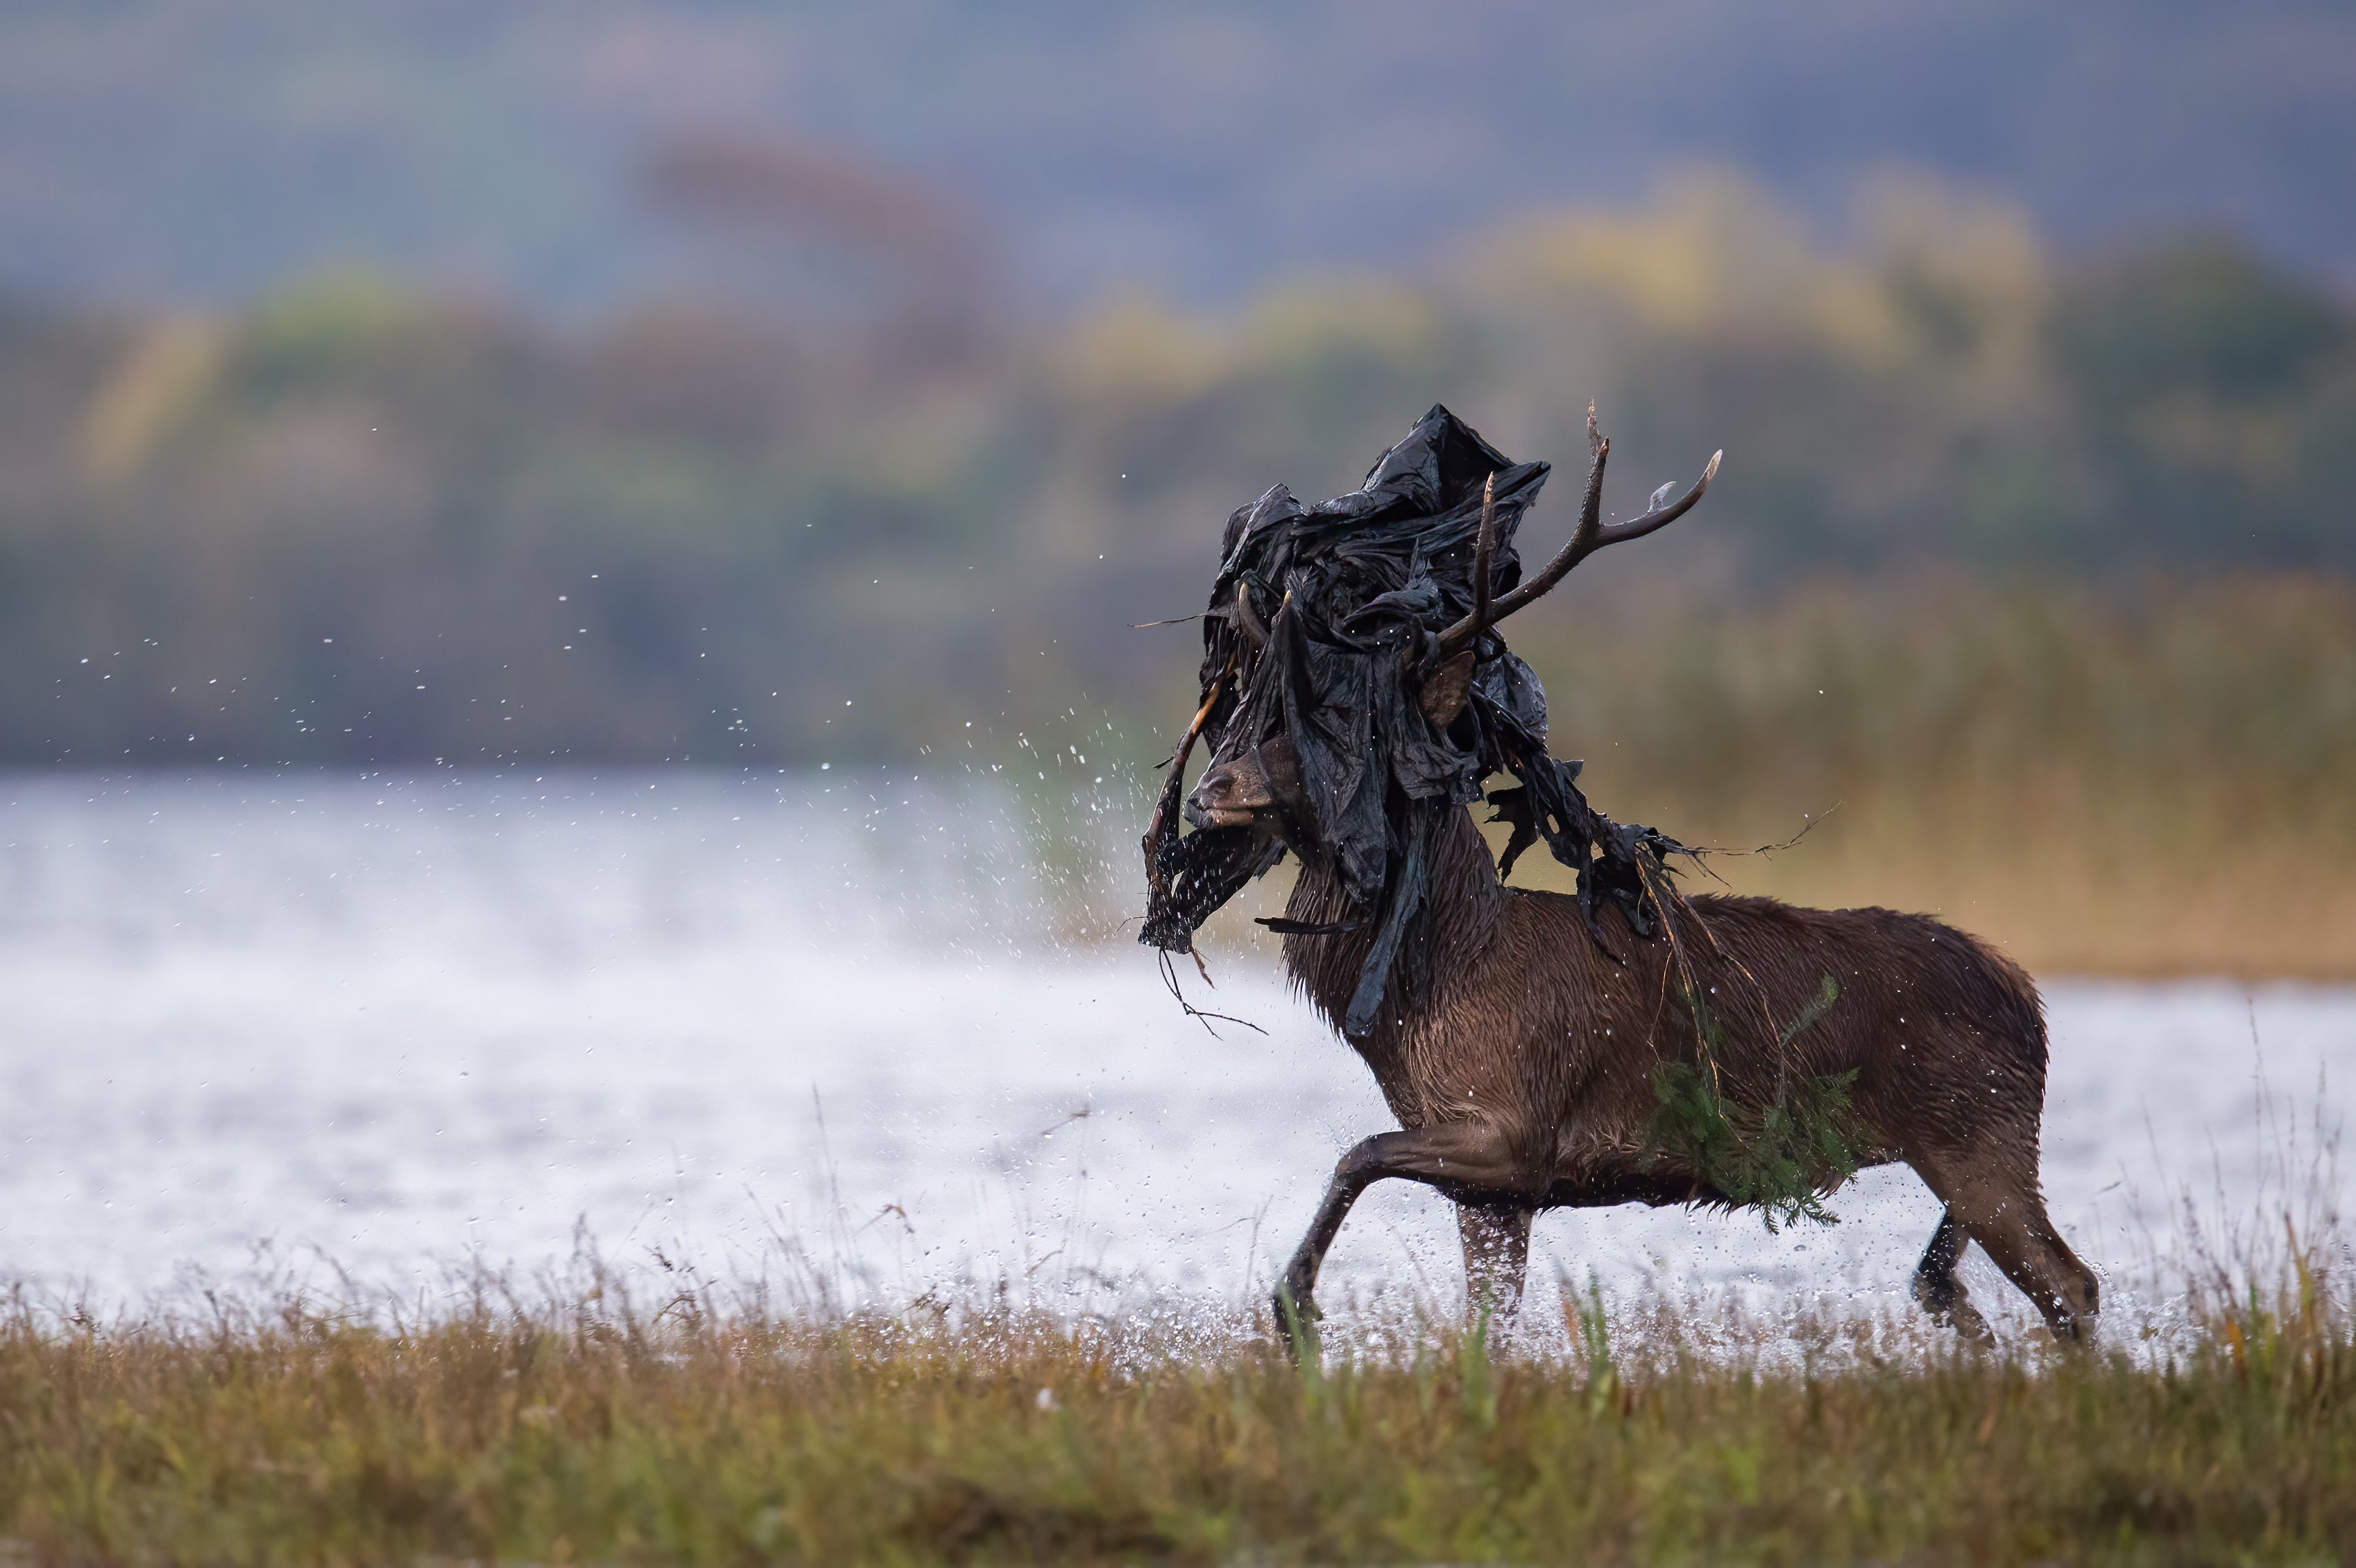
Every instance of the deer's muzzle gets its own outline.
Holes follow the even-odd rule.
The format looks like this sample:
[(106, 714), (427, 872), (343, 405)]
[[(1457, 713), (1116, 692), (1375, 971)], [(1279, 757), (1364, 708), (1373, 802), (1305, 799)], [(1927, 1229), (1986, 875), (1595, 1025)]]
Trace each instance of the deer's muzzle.
[(1280, 735), (1265, 743), (1211, 764), (1184, 804), (1186, 821), (1199, 829), (1253, 825), (1285, 806), (1288, 797), (1298, 793), (1299, 766), (1290, 743)]

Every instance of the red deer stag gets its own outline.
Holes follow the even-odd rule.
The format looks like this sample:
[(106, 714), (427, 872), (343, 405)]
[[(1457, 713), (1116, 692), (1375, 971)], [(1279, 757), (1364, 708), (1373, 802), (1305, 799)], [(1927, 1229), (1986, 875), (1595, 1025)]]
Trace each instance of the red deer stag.
[[(1306, 508), (1280, 486), (1232, 518), (1205, 624), (1201, 706), (1178, 751), (1145, 843), (1151, 905), (1143, 940), (1182, 953), (1209, 914), (1290, 851), (1301, 866), (1279, 930), (1292, 981), (1363, 1057), (1400, 1124), (1348, 1150), (1277, 1291), (1278, 1323), (1305, 1329), (1322, 1261), (1357, 1196), (1388, 1176), (1425, 1183), (1455, 1200), (1472, 1296), (1509, 1313), (1519, 1300), (1533, 1216), (1549, 1207), (1757, 1202), (1658, 1134), (1666, 1063), (1708, 1072), (1728, 1106), (1770, 1106), (1795, 1081), (1840, 1086), (1847, 1147), (1800, 1183), (1808, 1204), (1862, 1165), (1905, 1161), (1946, 1207), (1912, 1283), (1933, 1316), (1977, 1337), (1988, 1332), (1954, 1274), (1961, 1253), (1976, 1240), (2063, 1340), (2076, 1338), (2098, 1309), (2097, 1283), (2048, 1220), (2038, 1174), (2047, 1046), (2040, 996), (2023, 971), (1975, 939), (1929, 918), (1877, 908), (1815, 911), (1761, 897), (1681, 896), (1667, 881), (1662, 857), (1694, 853), (1652, 830), (1622, 826), (1590, 809), (1573, 783), (1580, 765), (1546, 755), (1544, 693), (1494, 630), (1596, 551), (1664, 528), (1701, 499), (1719, 461), (1681, 498), (1664, 486), (1642, 515), (1607, 527), (1600, 510), (1608, 446), (1589, 415), (1590, 467), (1581, 515), (1567, 546), (1525, 583), (1513, 536), (1547, 467), (1511, 463), (1438, 407), (1346, 497)], [(1579, 874), (1576, 897), (1506, 886), (1515, 856), (1540, 838)], [(1515, 832), (1497, 864), (1467, 810), (1498, 771), (1522, 783), (1486, 797)], [(1187, 756), (1198, 736), (1209, 736), (1211, 759), (1175, 824)]]

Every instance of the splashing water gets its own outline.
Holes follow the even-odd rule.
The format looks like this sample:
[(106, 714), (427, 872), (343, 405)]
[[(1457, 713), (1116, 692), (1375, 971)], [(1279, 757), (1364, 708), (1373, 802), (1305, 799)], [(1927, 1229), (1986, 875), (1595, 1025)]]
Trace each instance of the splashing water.
[[(1294, 1242), (1340, 1150), (1390, 1122), (1364, 1068), (1286, 993), (1271, 954), (1213, 938), (1216, 1005), (1269, 1029), (1206, 1032), (1169, 1001), (1150, 957), (1119, 937), (1076, 944), (1008, 794), (835, 771), (824, 776), (564, 775), (410, 779), (24, 777), (0, 781), (0, 983), (7, 998), (5, 1145), (0, 1145), (0, 1274), (123, 1301), (167, 1288), (190, 1267), (226, 1277), (269, 1257), (320, 1256), (382, 1285), (433, 1278), (462, 1254), (528, 1269), (565, 1254), (579, 1226), (619, 1263), (691, 1257), (707, 1271), (760, 1273), (788, 1253), (847, 1300), (896, 1301), (980, 1281), (1081, 1309), (1157, 1298), (1251, 1300)], [(2356, 989), (2194, 983), (2048, 984), (2054, 1045), (2043, 1172), (2057, 1220), (2118, 1283), (2170, 1244), (2176, 1196), (2188, 1181), (2214, 1225), (2290, 1197), (2283, 1128), (2329, 1123), (2342, 1091), (2319, 1075), (2356, 1047)], [(1532, 1273), (1539, 1291), (1593, 1273), (1614, 1300), (1730, 1293), (1757, 1304), (1899, 1303), (1937, 1206), (1903, 1168), (1868, 1172), (1832, 1201), (1844, 1224), (1773, 1239), (1741, 1219), (1628, 1208), (1541, 1217)], [(1451, 1214), (1436, 1195), (1394, 1182), (1371, 1192), (1333, 1254), (1331, 1302), (1454, 1301), (1460, 1289)], [(1134, 821), (1107, 820), (1098, 896), (1114, 908), (1133, 878)], [(1976, 1251), (1964, 1275), (1979, 1305), (2025, 1319), (2025, 1308)]]

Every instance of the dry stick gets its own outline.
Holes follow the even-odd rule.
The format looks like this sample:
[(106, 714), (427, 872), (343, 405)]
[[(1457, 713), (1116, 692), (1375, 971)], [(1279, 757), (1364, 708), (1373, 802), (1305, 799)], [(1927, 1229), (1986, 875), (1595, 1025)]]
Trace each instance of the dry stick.
[[(1669, 945), (1672, 960), (1687, 989), (1688, 1010), (1694, 1024), (1700, 1058), (1708, 1070), (1714, 1090), (1723, 1099), (1722, 1079), (1702, 1022), (1702, 995), (1670, 914), (1670, 905), (1645, 865), (1650, 852), (1640, 844), (1631, 858), (1644, 890), (1651, 900)], [(1690, 910), (1680, 897), (1677, 904)], [(1664, 989), (1667, 980), (1664, 971)]]
[(1748, 849), (1738, 849), (1721, 845), (1689, 845), (1687, 850), (1708, 869), (1707, 859), (1712, 856), (1744, 857), (1772, 855), (1795, 847), (1820, 823), (1845, 807), (1846, 801), (1842, 800), (1807, 822), (1804, 827), (1785, 841)]
[[(1641, 882), (1661, 920), (1676, 969), (1685, 984), (1699, 1054), (1709, 1073), (1713, 1092), (1722, 1104), (1725, 1097), (1722, 1076), (1702, 1023), (1701, 1009), (1706, 1005), (1669, 913), (1672, 898), (1676, 907), (1693, 916), (1713, 952), (1742, 973), (1759, 1001), (1770, 1037), (1777, 1036), (1762, 987), (1741, 962), (1719, 946), (1705, 918), (1671, 886), (1664, 887), (1647, 868), (1648, 852), (1639, 845), (1633, 858)], [(1778, 1103), (1784, 1102), (1788, 1095), (1788, 1042), (1777, 1039)], [(1664, 970), (1664, 991), (1668, 972)]]
[(1182, 771), (1194, 744), (1224, 689), (1225, 683), (1234, 674), (1238, 654), (1231, 654), (1227, 666), (1216, 677), (1174, 753), (1170, 765)]
[[(1229, 1022), (1266, 1035), (1265, 1028), (1250, 1021), (1235, 1016), (1197, 1008), (1183, 997), (1170, 954), (1165, 950), (1159, 954), (1160, 966), (1167, 986), (1186, 1015), (1196, 1019), (1216, 1038), (1215, 1030), (1211, 1027), (1210, 1019)], [(1200, 961), (1199, 953), (1195, 955), (1199, 966)]]
[[(1239, 635), (1237, 647), (1232, 650), (1226, 667), (1215, 680), (1168, 765), (1173, 768), (1173, 778), (1182, 774), (1192, 747), (1201, 732), (1224, 689), (1226, 682), (1237, 673), (1243, 650)], [(1280, 621), (1289, 608), (1292, 596), (1288, 590), (1269, 627), (1258, 628), (1262, 647), (1272, 633), (1275, 619)], [(1156, 825), (1162, 815), (1157, 810)]]
[[(1151, 896), (1159, 899), (1168, 886), (1160, 870), (1155, 847), (1168, 819), (1168, 811), (1183, 782), (1185, 766), (1194, 746), (1237, 666), (1241, 650), (1239, 647), (1231, 653), (1227, 665), (1215, 678), (1167, 765), (1172, 771), (1142, 841)], [(1196, 1008), (1183, 997), (1169, 953), (1161, 953), (1161, 967), (1169, 989), (1187, 1015), (1196, 1018), (1209, 1031), (1211, 1019), (1231, 1022), (1264, 1034), (1265, 1029), (1250, 1021)], [(1199, 951), (1190, 951), (1205, 983), (1213, 983)]]
[[(1764, 986), (1741, 961), (1721, 946), (1701, 912), (1670, 885), (1667, 889), (1680, 908), (1692, 915), (1713, 953), (1734, 969), (1748, 984), (1761, 1010), (1767, 1036), (1773, 1040), (1777, 1065), (1776, 1104), (1789, 1106), (1793, 1038), (1777, 1028)], [(1672, 949), (1691, 995), (1694, 983), (1664, 908), (1660, 893), (1646, 872), (1642, 850), (1635, 858), (1639, 875), (1662, 915), (1664, 929), (1670, 936)], [(1722, 1100), (1722, 1083), (1697, 1015), (1696, 1026), (1705, 1062), (1710, 1064), (1713, 1081)], [(1804, 828), (1783, 846), (1762, 846), (1759, 853), (1796, 843), (1809, 830)]]
[[(1656, 887), (1645, 868), (1645, 853), (1640, 848), (1635, 858), (1639, 877), (1662, 917), (1665, 932), (1669, 934), (1673, 951), (1677, 955), (1679, 968), (1691, 990), (1693, 982), (1668, 917), (1664, 890), (1680, 910), (1691, 916), (1713, 954), (1730, 965), (1747, 982), (1761, 1010), (1768, 1037), (1775, 1040), (1778, 1069), (1777, 1091), (1779, 1104), (1788, 1096), (1790, 1045), (1780, 1037), (1764, 987), (1741, 961), (1720, 946), (1705, 917), (1670, 884)], [(1713, 1080), (1719, 1076), (1712, 1062)]]
[[(1669, 912), (1673, 901), (1675, 908), (1692, 917), (1713, 954), (1734, 968), (1751, 986), (1770, 1037), (1778, 1036), (1763, 986), (1740, 961), (1719, 945), (1705, 917), (1665, 879), (1665, 868), (1662, 868), (1664, 880), (1657, 884), (1647, 867), (1648, 853), (1640, 847), (1633, 859), (1641, 881), (1659, 915), (1678, 969), (1691, 996), (1698, 1002), (1699, 993)], [(1722, 1079), (1697, 1012), (1696, 1026), (1705, 1061), (1709, 1065), (1713, 1082), (1722, 1096)], [(1789, 1052), (1785, 1042), (1777, 1041), (1779, 1102), (1787, 1093)]]
[[(1761, 1009), (1767, 1034), (1777, 1041), (1778, 1079), (1777, 1087), (1779, 1101), (1787, 1096), (1790, 1072), (1790, 1044), (1777, 1028), (1764, 987), (1740, 961), (1722, 949), (1698, 910), (1691, 910), (1713, 952), (1734, 967), (1751, 986)], [(1740, 855), (1767, 855), (1794, 846), (1821, 821), (1841, 808), (1838, 801), (1834, 808), (1811, 821), (1791, 838), (1779, 844), (1763, 845), (1751, 851), (1704, 849), (1697, 852), (1697, 859), (1708, 870), (1706, 855), (1715, 854)], [(1680, 902), (1690, 910), (1690, 904), (1680, 897)]]
[(1141, 844), (1145, 857), (1150, 896), (1157, 900), (1166, 894), (1167, 882), (1161, 870), (1156, 847), (1168, 822), (1168, 815), (1183, 782), (1184, 768), (1192, 748), (1236, 668), (1240, 652), (1239, 648), (1231, 654), (1227, 666), (1215, 678), (1202, 703), (1168, 764), (1171, 773), (1151, 817)]

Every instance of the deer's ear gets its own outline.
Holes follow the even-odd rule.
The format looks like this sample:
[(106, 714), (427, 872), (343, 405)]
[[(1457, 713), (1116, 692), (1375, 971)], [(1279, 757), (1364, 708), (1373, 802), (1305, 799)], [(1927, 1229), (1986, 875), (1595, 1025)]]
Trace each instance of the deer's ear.
[(1419, 706), (1429, 723), (1436, 729), (1444, 729), (1460, 714), (1467, 704), (1474, 661), (1474, 651), (1468, 647), (1440, 664), (1423, 682), (1419, 696)]
[(1296, 802), (1301, 789), (1300, 762), (1297, 748), (1288, 735), (1278, 733), (1254, 749), (1264, 778), (1278, 803), (1290, 807)]

